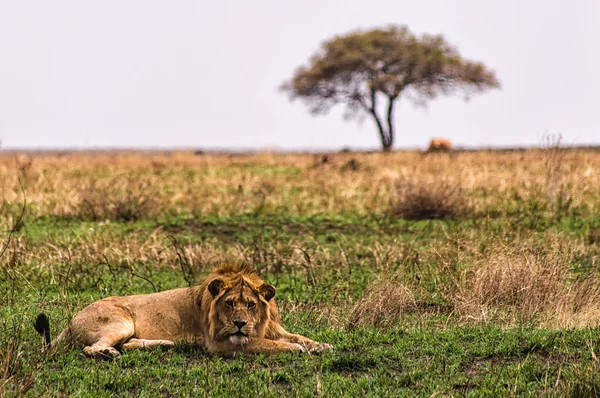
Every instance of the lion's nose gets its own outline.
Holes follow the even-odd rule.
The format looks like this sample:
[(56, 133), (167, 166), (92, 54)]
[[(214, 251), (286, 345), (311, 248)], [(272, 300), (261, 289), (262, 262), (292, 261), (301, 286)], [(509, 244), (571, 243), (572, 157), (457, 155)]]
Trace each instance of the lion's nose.
[(247, 324), (247, 322), (242, 320), (235, 320), (234, 323), (238, 328), (239, 329), (240, 329)]

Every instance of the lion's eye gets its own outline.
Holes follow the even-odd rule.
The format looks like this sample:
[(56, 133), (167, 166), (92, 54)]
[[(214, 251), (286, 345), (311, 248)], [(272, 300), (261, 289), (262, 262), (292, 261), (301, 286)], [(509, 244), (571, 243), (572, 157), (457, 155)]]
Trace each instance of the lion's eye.
[(228, 300), (226, 300), (225, 303), (228, 307), (232, 307), (233, 309), (234, 305), (234, 301), (230, 299)]
[(248, 306), (249, 309), (251, 309), (255, 307), (257, 305), (253, 302), (248, 302), (247, 306)]

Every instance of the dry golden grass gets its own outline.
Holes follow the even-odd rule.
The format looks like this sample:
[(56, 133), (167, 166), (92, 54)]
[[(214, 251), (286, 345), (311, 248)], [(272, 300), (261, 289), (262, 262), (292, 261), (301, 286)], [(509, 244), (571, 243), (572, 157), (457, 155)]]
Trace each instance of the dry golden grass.
[[(377, 279), (367, 286), (361, 298), (354, 304), (350, 304), (348, 326), (353, 327), (371, 326), (385, 328), (396, 325), (406, 316), (417, 314), (421, 317), (448, 313), (452, 322), (467, 323), (486, 323), (510, 327), (523, 324), (555, 328), (580, 328), (600, 325), (600, 282), (594, 273), (581, 273), (573, 270), (573, 264), (591, 250), (580, 240), (549, 232), (534, 240), (531, 236), (518, 237), (509, 243), (491, 241), (482, 253), (479, 247), (482, 243), (479, 237), (472, 240), (462, 238), (436, 241), (416, 253), (404, 255), (402, 262), (418, 262), (412, 267), (401, 267), (392, 275), (385, 266)], [(415, 281), (434, 281), (436, 287), (414, 284)], [(595, 260), (592, 256), (591, 268), (595, 268)], [(439, 303), (440, 296), (446, 304)]]
[(481, 318), (484, 322), (494, 310), (506, 310), (512, 315), (523, 317), (527, 320), (531, 320), (545, 311), (559, 299), (565, 278), (566, 269), (554, 263), (546, 263), (530, 254), (521, 255), (498, 251), (485, 260), (481, 266), (469, 271), (464, 275), (461, 288), (465, 291), (459, 297), (459, 310), (465, 313), (466, 317)]
[(162, 212), (160, 202), (157, 198), (159, 193), (152, 185), (152, 181), (142, 179), (129, 175), (119, 175), (111, 180), (90, 180), (87, 186), (82, 187), (80, 196), (79, 209), (75, 214), (68, 213), (66, 214), (84, 220), (99, 221), (107, 220), (134, 221), (141, 219), (154, 217)]
[[(596, 198), (600, 195), (600, 154), (581, 151), (564, 152), (560, 159), (560, 167), (548, 166), (556, 163), (556, 155), (547, 150), (534, 150), (526, 152), (505, 153), (493, 152), (459, 153), (452, 157), (443, 155), (424, 158), (417, 152), (386, 154), (330, 154), (326, 163), (309, 154), (195, 155), (191, 152), (159, 153), (76, 153), (61, 155), (4, 155), (0, 157), (0, 195), (8, 205), (22, 201), (21, 184), (29, 204), (29, 211), (33, 216), (51, 215), (78, 217), (89, 211), (90, 189), (98, 187), (99, 195), (106, 195), (107, 208), (93, 210), (111, 217), (115, 204), (132, 197), (136, 199), (152, 198), (152, 207), (168, 214), (229, 215), (250, 212), (281, 212), (306, 215), (332, 213), (383, 214), (390, 210), (390, 201), (397, 199), (397, 187), (408, 180), (413, 186), (431, 186), (446, 180), (448, 188), (457, 182), (475, 213), (512, 209), (516, 210), (525, 203), (534, 201), (550, 209), (564, 208), (586, 208), (590, 211), (600, 211)], [(154, 217), (141, 206), (139, 217)], [(355, 164), (361, 167), (348, 167)]]
[(498, 245), (489, 249), (486, 254), (465, 271), (458, 283), (457, 290), (453, 299), (457, 314), (465, 321), (490, 322), (511, 325), (524, 323), (565, 328), (572, 327), (595, 326), (600, 324), (600, 284), (593, 274), (579, 275), (572, 271), (576, 250), (553, 245), (551, 239), (547, 247), (531, 247), (525, 238), (517, 247)]
[(389, 275), (384, 275), (367, 287), (362, 298), (357, 302), (352, 311), (349, 322), (350, 328), (370, 326), (381, 328), (389, 327), (395, 325), (402, 316), (408, 311), (414, 310), (417, 304), (413, 293), (411, 289), (404, 285), (391, 279)]

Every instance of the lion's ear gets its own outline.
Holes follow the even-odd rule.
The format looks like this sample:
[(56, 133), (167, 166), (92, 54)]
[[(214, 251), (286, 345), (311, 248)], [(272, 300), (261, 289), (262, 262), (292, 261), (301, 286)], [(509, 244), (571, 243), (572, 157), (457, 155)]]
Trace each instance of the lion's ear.
[(218, 279), (214, 279), (209, 283), (208, 288), (209, 291), (213, 297), (217, 296), (224, 284), (223, 280)]
[(274, 287), (271, 285), (267, 284), (263, 284), (259, 289), (260, 292), (268, 303), (275, 295), (276, 291)]

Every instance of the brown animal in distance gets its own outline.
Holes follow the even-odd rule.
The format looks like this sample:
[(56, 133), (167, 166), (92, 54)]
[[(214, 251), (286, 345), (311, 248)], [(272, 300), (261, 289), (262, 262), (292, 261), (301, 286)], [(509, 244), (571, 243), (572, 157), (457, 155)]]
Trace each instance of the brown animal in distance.
[(277, 306), (274, 299), (275, 287), (265, 283), (251, 267), (244, 265), (220, 265), (199, 286), (175, 289), (156, 293), (107, 298), (94, 302), (75, 315), (67, 328), (52, 342), (50, 338), (49, 320), (45, 314), (38, 315), (34, 326), (43, 337), (48, 346), (55, 346), (61, 343), (71, 343), (81, 347), (87, 356), (119, 356), (121, 350), (146, 348), (156, 346), (173, 346), (177, 341), (203, 345), (209, 352), (230, 355), (237, 353), (271, 353), (297, 351), (320, 351), (331, 349), (331, 345), (317, 342), (303, 336), (287, 332), (280, 324)]
[(435, 138), (431, 139), (430, 143), (425, 153), (442, 152), (451, 152), (453, 148), (453, 146), (450, 140), (443, 138)]

